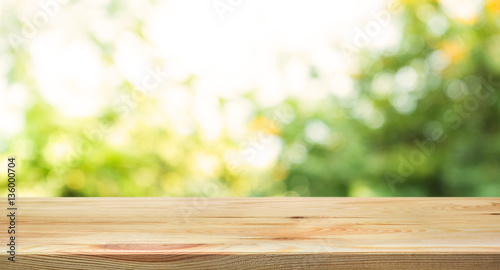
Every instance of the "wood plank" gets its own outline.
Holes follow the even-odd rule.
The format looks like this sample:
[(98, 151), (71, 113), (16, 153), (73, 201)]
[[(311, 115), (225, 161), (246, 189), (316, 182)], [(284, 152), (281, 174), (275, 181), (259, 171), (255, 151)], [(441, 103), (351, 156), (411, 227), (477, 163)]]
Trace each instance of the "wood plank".
[(0, 260), (0, 269), (237, 269), (500, 269), (500, 198), (272, 198), (21, 198), (17, 199), (16, 236), (16, 263), (7, 260), (8, 221), (6, 215), (0, 220), (2, 253)]

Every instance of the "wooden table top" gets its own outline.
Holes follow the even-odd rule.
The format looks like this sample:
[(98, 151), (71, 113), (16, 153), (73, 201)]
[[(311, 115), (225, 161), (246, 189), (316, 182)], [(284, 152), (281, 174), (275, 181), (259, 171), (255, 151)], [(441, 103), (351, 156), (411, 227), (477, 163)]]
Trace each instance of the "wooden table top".
[(274, 197), (270, 198), (16, 198), (16, 262), (8, 261), (8, 221), (7, 199), (3, 198), (5, 215), (0, 220), (0, 240), (3, 247), (0, 269), (333, 269), (500, 269), (500, 198), (295, 198)]

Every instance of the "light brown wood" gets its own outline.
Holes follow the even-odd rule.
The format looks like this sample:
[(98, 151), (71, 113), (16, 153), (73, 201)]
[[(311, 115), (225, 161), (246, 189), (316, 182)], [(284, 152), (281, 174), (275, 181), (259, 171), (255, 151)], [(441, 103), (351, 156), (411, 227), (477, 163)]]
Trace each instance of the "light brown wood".
[(2, 253), (0, 269), (235, 269), (467, 269), (500, 269), (500, 198), (274, 198), (21, 198), (17, 200), (17, 251), (15, 264), (7, 260), (7, 215), (0, 219)]

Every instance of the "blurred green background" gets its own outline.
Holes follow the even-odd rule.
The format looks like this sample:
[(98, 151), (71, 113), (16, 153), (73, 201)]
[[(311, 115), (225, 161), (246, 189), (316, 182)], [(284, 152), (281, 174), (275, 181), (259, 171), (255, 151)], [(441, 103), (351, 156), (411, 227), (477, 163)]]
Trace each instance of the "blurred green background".
[[(153, 0), (139, 5), (124, 1), (66, 2), (45, 11), (29, 1), (2, 3), (1, 15), (0, 156), (5, 172), (0, 174), (2, 192), (6, 192), (6, 157), (17, 156), (18, 195), (25, 196), (500, 196), (500, 103), (498, 97), (500, 82), (500, 1), (461, 1), (459, 5), (449, 1), (406, 1), (389, 4), (385, 2), (367, 11), (354, 27), (342, 27), (348, 38), (334, 38), (325, 51), (282, 48), (262, 56), (272, 63), (272, 70), (248, 67), (234, 71), (208, 65), (206, 69), (197, 68), (198, 58), (211, 53), (189, 31), (200, 26), (184, 24), (154, 30), (153, 13), (167, 6)], [(250, 4), (239, 5), (222, 23), (208, 3), (205, 13), (224, 34), (243, 32), (241, 36), (271, 33), (240, 28), (238, 17), (255, 7)], [(184, 48), (194, 59), (188, 69), (164, 51)], [(372, 46), (379, 36), (390, 29), (389, 45)], [(234, 46), (234, 51), (224, 51), (229, 66), (240, 53)], [(23, 17), (18, 14), (34, 14), (46, 11), (48, 22), (43, 24), (43, 17)], [(186, 40), (168, 39), (173, 28)], [(244, 79), (236, 77), (251, 69), (257, 76)], [(134, 62), (130, 52), (147, 55)], [(335, 70), (335, 61), (343, 62), (344, 71)], [(281, 93), (279, 88), (287, 93), (262, 99), (268, 93)], [(261, 28), (273, 20), (264, 16)], [(26, 27), (32, 21), (34, 35)], [(273, 82), (261, 83), (263, 76)], [(208, 36), (207, 40), (216, 39), (221, 36)], [(228, 82), (234, 73), (235, 82)], [(257, 49), (251, 57), (260, 55)], [(290, 44), (284, 36), (281, 41)]]

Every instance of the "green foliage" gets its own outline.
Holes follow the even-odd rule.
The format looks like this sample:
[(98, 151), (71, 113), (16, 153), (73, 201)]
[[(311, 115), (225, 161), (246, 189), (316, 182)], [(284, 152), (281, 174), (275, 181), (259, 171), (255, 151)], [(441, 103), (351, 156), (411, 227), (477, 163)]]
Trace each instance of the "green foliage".
[[(121, 85), (121, 95), (133, 100), (133, 106), (118, 107), (111, 104), (94, 117), (80, 118), (65, 116), (37, 94), (37, 85), (30, 77), (30, 61), (23, 50), (8, 52), (16, 62), (7, 79), (8, 83), (23, 82), (31, 96), (31, 104), (25, 113), (26, 125), (21, 133), (10, 138), (3, 137), (2, 159), (15, 154), (19, 160), (18, 187), (21, 195), (38, 196), (500, 196), (500, 105), (498, 98), (500, 83), (500, 43), (498, 11), (487, 4), (483, 15), (474, 21), (466, 22), (450, 18), (433, 2), (406, 3), (398, 15), (401, 20), (391, 22), (403, 26), (400, 46), (380, 51), (365, 49), (358, 56), (359, 68), (353, 74), (357, 96), (347, 100), (331, 96), (311, 104), (291, 97), (279, 107), (261, 108), (252, 93), (245, 96), (254, 105), (254, 112), (248, 122), (250, 131), (246, 139), (235, 140), (226, 129), (217, 140), (209, 141), (204, 138), (198, 122), (189, 135), (179, 134), (172, 123), (159, 113), (161, 105), (156, 99), (142, 95), (127, 81)], [(274, 137), (280, 138), (281, 151), (273, 165), (256, 168), (243, 160), (270, 150)], [(430, 7), (447, 22), (446, 31), (438, 36), (418, 12)], [(97, 44), (105, 53), (106, 64), (112, 65), (113, 44)], [(197, 78), (195, 74), (180, 84), (186, 92), (194, 92)], [(330, 76), (311, 65), (310, 80), (321, 80)], [(118, 13), (122, 8), (116, 0), (109, 4), (110, 14)], [(143, 38), (140, 20), (135, 31)], [(2, 174), (2, 185), (6, 191), (6, 181)], [(222, 109), (228, 100), (222, 99), (220, 105)], [(414, 79), (414, 85), (407, 86)]]

